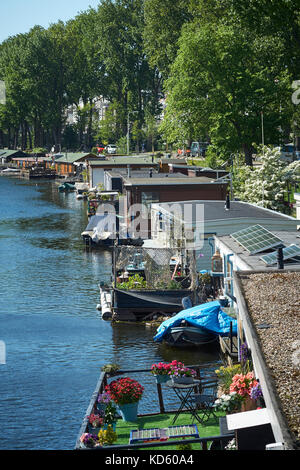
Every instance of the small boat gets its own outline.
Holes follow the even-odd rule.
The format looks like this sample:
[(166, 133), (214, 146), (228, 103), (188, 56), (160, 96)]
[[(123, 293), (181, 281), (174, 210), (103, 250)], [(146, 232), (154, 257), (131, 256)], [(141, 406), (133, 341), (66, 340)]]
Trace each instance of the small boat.
[(198, 327), (193, 327), (187, 324), (186, 324), (184, 320), (180, 326), (172, 328), (169, 335), (165, 338), (165, 342), (172, 346), (200, 346), (216, 342), (218, 338), (218, 336), (212, 333), (206, 332), (202, 329)]
[(58, 190), (61, 192), (75, 191), (75, 184), (67, 183), (69, 182), (65, 182), (60, 185), (59, 184)]
[(2, 169), (2, 173), (20, 173), (20, 169), (11, 168), (7, 168), (3, 170)]
[(183, 310), (174, 316), (163, 322), (157, 330), (157, 333), (154, 337), (154, 341), (159, 342), (163, 341), (168, 344), (174, 346), (201, 346), (216, 342), (221, 337), (232, 335), (237, 335), (237, 320), (226, 314), (222, 309), (221, 301), (217, 300), (216, 301), (208, 302)]

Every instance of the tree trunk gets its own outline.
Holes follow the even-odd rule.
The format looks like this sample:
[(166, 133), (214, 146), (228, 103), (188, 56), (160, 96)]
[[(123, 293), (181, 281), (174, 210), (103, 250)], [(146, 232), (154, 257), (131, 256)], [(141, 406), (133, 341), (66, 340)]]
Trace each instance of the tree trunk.
[(30, 126), (29, 127), (28, 123), (26, 123), (27, 127), (28, 136), (29, 144), (29, 149), (30, 149), (34, 148), (32, 146), (32, 136)]
[(252, 167), (253, 165), (253, 160), (252, 155), (254, 150), (252, 146), (249, 147), (247, 144), (244, 144), (243, 147), (243, 149), (245, 157), (245, 164)]

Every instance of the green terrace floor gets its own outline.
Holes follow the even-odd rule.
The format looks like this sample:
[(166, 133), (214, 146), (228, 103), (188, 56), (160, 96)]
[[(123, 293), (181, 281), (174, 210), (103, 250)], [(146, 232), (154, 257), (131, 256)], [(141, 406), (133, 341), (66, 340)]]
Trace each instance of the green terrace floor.
[[(154, 415), (139, 416), (137, 422), (126, 422), (120, 419), (117, 422), (116, 432), (118, 436), (118, 440), (113, 444), (120, 445), (129, 444), (130, 432), (132, 430), (140, 429), (163, 428), (171, 426), (176, 426), (192, 424), (196, 424), (199, 432), (199, 437), (220, 436), (219, 417), (224, 416), (224, 413), (218, 412), (215, 413), (218, 419), (215, 419), (212, 415), (203, 425), (194, 419), (193, 418), (190, 413), (186, 412), (179, 415), (174, 424), (172, 423), (175, 413), (170, 413)], [(172, 446), (170, 441), (170, 446), (152, 447), (148, 450), (156, 449), (165, 450), (176, 450), (178, 444)], [(192, 450), (202, 450), (202, 444), (199, 442), (192, 444)], [(181, 440), (184, 445), (184, 438), (180, 439), (176, 440)], [(140, 449), (143, 449), (142, 442)], [(191, 437), (187, 437), (187, 439), (191, 439)]]

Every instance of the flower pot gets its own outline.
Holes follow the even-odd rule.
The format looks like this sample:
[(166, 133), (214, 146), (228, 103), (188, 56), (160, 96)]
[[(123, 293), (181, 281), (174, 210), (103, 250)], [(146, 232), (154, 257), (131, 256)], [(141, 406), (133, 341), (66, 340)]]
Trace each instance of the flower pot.
[(175, 384), (189, 384), (193, 383), (193, 377), (189, 377), (181, 376), (183, 377), (177, 376), (179, 377), (172, 376), (172, 382)]
[(155, 375), (156, 381), (157, 384), (161, 384), (165, 383), (170, 380), (170, 376), (168, 375)]
[(135, 403), (124, 404), (122, 405), (118, 405), (118, 410), (120, 413), (122, 417), (123, 421), (130, 422), (136, 422), (137, 421), (138, 403), (139, 402), (135, 402)]
[[(114, 432), (116, 432), (116, 427), (117, 423), (115, 422), (114, 422), (110, 424), (112, 427)], [(109, 424), (104, 424), (103, 429), (106, 430), (108, 429)]]
[(258, 407), (257, 406), (256, 401), (250, 398), (250, 396), (246, 396), (241, 405), (241, 410), (242, 412), (254, 410)]

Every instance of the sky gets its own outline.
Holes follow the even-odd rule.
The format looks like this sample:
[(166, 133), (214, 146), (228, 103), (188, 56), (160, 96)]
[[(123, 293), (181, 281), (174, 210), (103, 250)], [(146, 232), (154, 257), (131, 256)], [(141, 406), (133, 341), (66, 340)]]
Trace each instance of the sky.
[(33, 26), (38, 25), (48, 29), (49, 24), (57, 22), (59, 20), (66, 21), (75, 17), (81, 11), (86, 11), (89, 7), (96, 8), (100, 0), (0, 0), (0, 43), (4, 40), (19, 33), (27, 33)]

